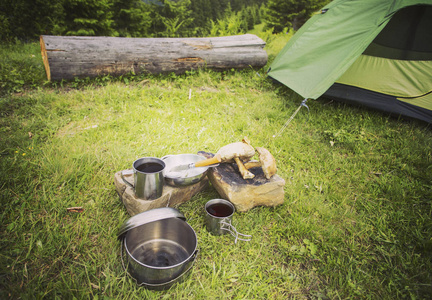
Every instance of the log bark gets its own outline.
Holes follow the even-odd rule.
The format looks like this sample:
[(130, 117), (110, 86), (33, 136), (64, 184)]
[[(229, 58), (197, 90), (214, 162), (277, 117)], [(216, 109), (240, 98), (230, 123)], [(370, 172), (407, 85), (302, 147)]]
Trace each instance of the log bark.
[(200, 68), (223, 69), (255, 67), (259, 68), (264, 66), (267, 62), (267, 54), (264, 48), (266, 42), (251, 33), (246, 35), (204, 38), (137, 38), (103, 37), (59, 36), (40, 36), (41, 52), (48, 80), (72, 79), (76, 77), (93, 77), (109, 74), (115, 76), (123, 75), (132, 72), (139, 74), (144, 72), (153, 73), (160, 73), (173, 72), (180, 75), (186, 71)]

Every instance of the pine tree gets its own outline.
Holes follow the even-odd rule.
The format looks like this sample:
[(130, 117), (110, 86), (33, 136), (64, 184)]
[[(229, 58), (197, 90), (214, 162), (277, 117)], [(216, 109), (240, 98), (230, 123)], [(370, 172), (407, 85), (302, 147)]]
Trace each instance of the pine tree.
[(166, 36), (170, 37), (181, 36), (186, 36), (190, 35), (191, 27), (188, 26), (193, 23), (193, 19), (191, 16), (191, 0), (178, 0), (180, 1), (163, 0), (164, 5), (159, 7), (155, 12), (153, 19), (153, 30), (155, 30), (157, 36)]
[(62, 26), (62, 21), (64, 18), (65, 13), (62, 4), (64, 0), (0, 0), (0, 40), (12, 40), (16, 38), (23, 39), (37, 39), (42, 34), (52, 34), (54, 30), (59, 30)]
[(147, 4), (140, 0), (114, 0), (112, 9), (113, 13), (114, 29), (118, 32), (119, 36), (132, 37), (144, 37), (149, 35), (150, 26), (151, 26), (150, 14), (151, 6)]
[(64, 7), (66, 15), (65, 20), (65, 24), (68, 30), (65, 34), (68, 35), (87, 35), (91, 36), (98, 35), (106, 36), (117, 35), (117, 33), (113, 28), (113, 21), (112, 19), (113, 15), (112, 8), (113, 2), (110, 0), (70, 0), (64, 2)]
[(211, 0), (191, 0), (191, 18), (193, 18), (193, 23), (190, 24), (195, 30), (196, 35), (200, 36), (204, 36), (208, 34), (209, 30), (209, 22), (212, 18), (212, 9), (211, 11), (212, 4)]
[(285, 29), (289, 30), (290, 29), (298, 30), (311, 16), (314, 12), (318, 10), (330, 1), (328, 0), (269, 0), (267, 6), (266, 12), (264, 17), (267, 29), (272, 28), (275, 33), (281, 32)]

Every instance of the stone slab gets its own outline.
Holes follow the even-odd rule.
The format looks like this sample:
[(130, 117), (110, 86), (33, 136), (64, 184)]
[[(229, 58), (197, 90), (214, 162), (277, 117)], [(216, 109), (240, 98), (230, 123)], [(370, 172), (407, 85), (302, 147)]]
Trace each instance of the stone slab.
[[(284, 203), (284, 192), (285, 180), (276, 174), (268, 180), (260, 167), (249, 169), (256, 176), (252, 179), (243, 179), (241, 176), (235, 163), (221, 163), (220, 165), (209, 170), (208, 177), (212, 185), (218, 192), (222, 198), (231, 201), (235, 206), (237, 211), (244, 212), (249, 210), (257, 206), (276, 206)], [(202, 152), (198, 154), (208, 157), (213, 157), (211, 153)]]
[[(153, 200), (146, 200), (136, 197), (135, 193), (132, 187), (131, 187), (124, 182), (121, 175), (123, 171), (115, 172), (114, 181), (117, 193), (125, 206), (129, 214), (133, 216), (144, 211), (156, 208), (165, 207), (175, 207), (190, 200), (195, 195), (209, 186), (209, 180), (206, 175), (200, 182), (192, 185), (181, 187), (175, 187), (165, 184), (163, 189), (163, 193), (160, 198)], [(133, 174), (123, 176), (127, 181), (133, 184)]]

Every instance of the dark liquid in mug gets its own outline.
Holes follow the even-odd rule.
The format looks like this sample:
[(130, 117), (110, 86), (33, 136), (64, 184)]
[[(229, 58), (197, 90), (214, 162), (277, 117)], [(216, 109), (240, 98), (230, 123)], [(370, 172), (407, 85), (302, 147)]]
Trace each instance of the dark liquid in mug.
[(230, 216), (233, 212), (233, 211), (232, 207), (229, 206), (224, 204), (218, 203), (208, 206), (207, 209), (208, 213), (214, 216), (219, 217), (226, 217)]
[(157, 163), (150, 162), (148, 163), (144, 163), (136, 167), (136, 170), (146, 173), (154, 173), (162, 171), (164, 167), (161, 165)]

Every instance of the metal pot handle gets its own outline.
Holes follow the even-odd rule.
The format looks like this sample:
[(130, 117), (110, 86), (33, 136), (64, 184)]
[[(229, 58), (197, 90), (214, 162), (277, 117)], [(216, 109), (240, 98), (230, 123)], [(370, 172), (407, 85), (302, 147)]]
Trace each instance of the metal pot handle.
[(195, 262), (197, 256), (198, 256), (199, 251), (197, 248), (192, 255), (186, 263), (191, 265), (181, 274), (177, 277), (167, 282), (159, 284), (153, 284), (142, 282), (143, 283), (138, 283), (138, 281), (132, 276), (131, 276), (127, 270), (124, 260), (123, 247), (124, 249), (124, 239), (121, 240), (120, 255), (123, 269), (129, 277), (133, 279), (139, 287), (140, 286), (147, 286), (153, 288), (159, 288), (169, 284), (173, 283), (178, 280), (191, 270)]
[(130, 182), (126, 180), (124, 176), (127, 175), (133, 175), (134, 173), (135, 172), (131, 169), (127, 170), (123, 170), (121, 173), (121, 178), (123, 179), (124, 183), (125, 183), (131, 187), (134, 188), (134, 185), (130, 183)]
[[(234, 237), (235, 237), (235, 242), (236, 244), (238, 240), (245, 241), (250, 241), (252, 237), (253, 236), (244, 234), (238, 232), (235, 227), (231, 224), (231, 220), (229, 219), (222, 219), (220, 222), (221, 227), (220, 228), (220, 229), (227, 231)], [(239, 236), (243, 237), (245, 238), (240, 238)]]
[(199, 251), (197, 248), (195, 251), (188, 262), (187, 261), (188, 265), (190, 262), (190, 266), (181, 274), (177, 277), (167, 282), (159, 284), (152, 284), (143, 282), (139, 284), (137, 283), (140, 286), (146, 286), (152, 288), (159, 288), (164, 286), (169, 285), (179, 280), (186, 274), (191, 270), (195, 262), (195, 260), (199, 252)]
[(166, 155), (164, 156), (159, 159), (164, 160), (165, 160), (165, 159), (170, 157), (174, 155)]

